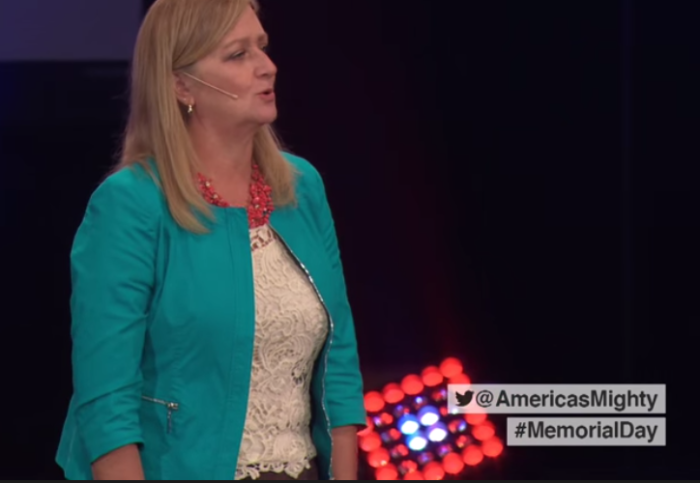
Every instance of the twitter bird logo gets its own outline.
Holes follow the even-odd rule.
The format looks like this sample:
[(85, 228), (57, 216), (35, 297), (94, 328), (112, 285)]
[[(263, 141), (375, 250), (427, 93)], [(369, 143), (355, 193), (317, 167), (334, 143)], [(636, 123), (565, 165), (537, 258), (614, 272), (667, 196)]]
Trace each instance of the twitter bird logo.
[(474, 395), (474, 391), (470, 390), (469, 390), (462, 394), (461, 394), (457, 392), (455, 393), (457, 401), (457, 406), (461, 407), (465, 407), (469, 405), (470, 404), (472, 400)]

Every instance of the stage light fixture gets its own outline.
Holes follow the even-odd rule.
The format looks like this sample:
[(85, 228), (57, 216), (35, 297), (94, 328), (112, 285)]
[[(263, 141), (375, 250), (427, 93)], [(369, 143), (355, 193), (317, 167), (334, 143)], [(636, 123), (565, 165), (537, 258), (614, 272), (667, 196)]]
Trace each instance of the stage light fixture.
[(464, 371), (464, 366), (459, 359), (452, 357), (444, 360), (438, 365), (431, 365), (416, 374), (408, 374), (398, 383), (388, 383), (381, 390), (367, 392), (365, 396), (365, 407), (368, 413), (368, 428), (359, 433), (359, 445), (377, 480), (438, 480), (464, 477), (474, 468), (493, 458), (500, 457), (504, 450), (503, 443), (496, 433), (496, 429), (485, 413), (464, 415), (448, 413), (447, 388), (448, 384), (471, 385), (471, 379)]

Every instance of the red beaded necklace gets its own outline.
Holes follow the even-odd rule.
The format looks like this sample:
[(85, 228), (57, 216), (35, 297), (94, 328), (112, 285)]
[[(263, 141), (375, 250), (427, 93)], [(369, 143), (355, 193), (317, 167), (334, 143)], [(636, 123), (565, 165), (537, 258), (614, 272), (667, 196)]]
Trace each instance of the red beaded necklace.
[[(248, 218), (250, 228), (255, 228), (266, 225), (274, 209), (274, 206), (271, 195), (272, 190), (265, 180), (257, 164), (254, 162), (252, 172), (249, 196), (249, 200), (247, 208)], [(227, 202), (214, 190), (212, 181), (208, 179), (201, 174), (198, 174), (198, 183), (200, 191), (207, 202), (216, 206), (227, 208), (232, 206)]]

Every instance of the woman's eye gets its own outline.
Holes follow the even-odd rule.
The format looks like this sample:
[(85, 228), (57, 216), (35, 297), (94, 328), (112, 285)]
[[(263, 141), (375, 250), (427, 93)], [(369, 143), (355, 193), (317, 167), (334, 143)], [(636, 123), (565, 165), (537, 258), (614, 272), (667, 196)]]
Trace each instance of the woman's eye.
[[(230, 61), (231, 60), (239, 60), (243, 58), (247, 53), (247, 51), (242, 51), (233, 54), (229, 56)], [(261, 47), (261, 50), (267, 54), (268, 53), (270, 48), (269, 45), (264, 45), (266, 46)]]

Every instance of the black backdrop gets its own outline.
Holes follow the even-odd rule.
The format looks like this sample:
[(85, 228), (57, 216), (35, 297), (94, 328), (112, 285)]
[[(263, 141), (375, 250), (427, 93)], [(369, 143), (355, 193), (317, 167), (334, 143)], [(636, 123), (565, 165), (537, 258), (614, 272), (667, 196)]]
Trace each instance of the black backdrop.
[[(698, 4), (679, 0), (503, 0), (452, 2), (325, 1), (289, 2), (267, 0), (263, 20), (272, 37), (272, 56), (279, 66), (279, 130), (291, 150), (311, 160), (325, 177), (336, 219), (368, 387), (374, 388), (450, 355), (461, 356), (475, 381), (509, 383), (668, 383), (668, 446), (664, 448), (511, 448), (486, 478), (699, 477), (693, 450), (697, 321), (698, 219), (697, 142), (700, 75), (696, 58)], [(110, 164), (124, 120), (127, 64), (107, 63), (0, 64), (4, 89), (0, 115), (2, 281), (0, 402), (3, 416), (0, 478), (61, 478), (53, 459), (70, 392), (69, 248), (89, 195)]]

